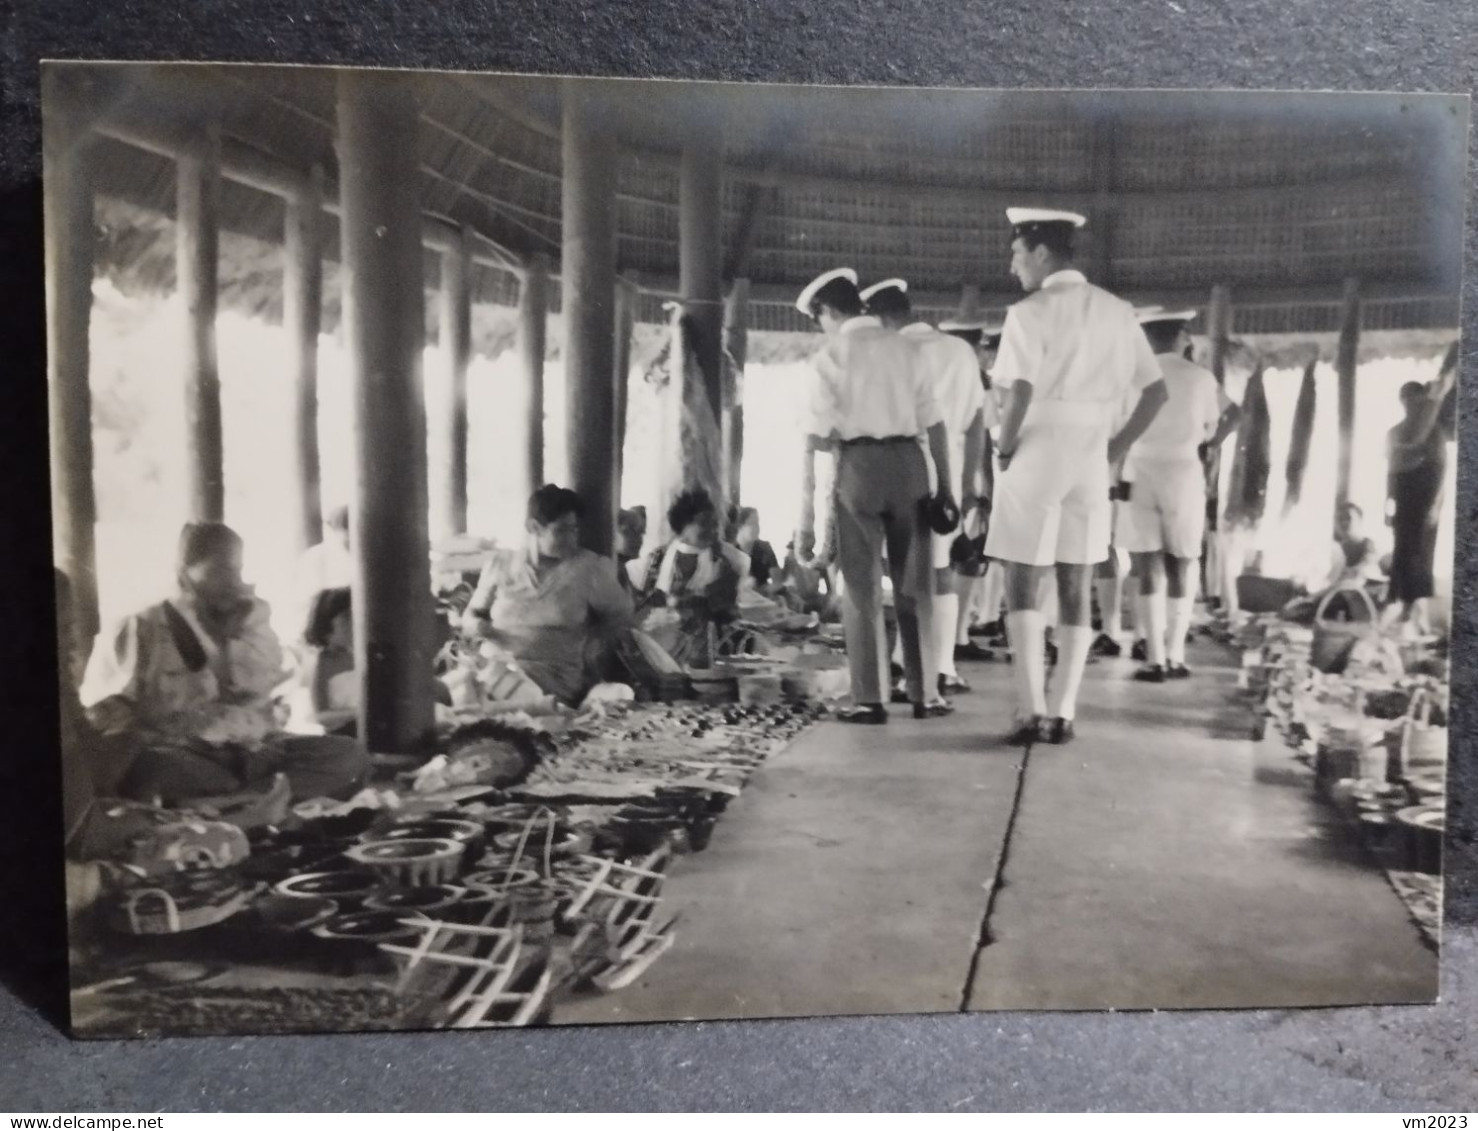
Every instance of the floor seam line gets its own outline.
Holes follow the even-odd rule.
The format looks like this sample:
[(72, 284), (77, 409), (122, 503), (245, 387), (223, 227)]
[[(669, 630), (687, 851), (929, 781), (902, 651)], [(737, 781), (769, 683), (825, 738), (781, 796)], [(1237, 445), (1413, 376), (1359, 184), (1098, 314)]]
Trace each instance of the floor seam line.
[(1003, 880), (1010, 856), (1013, 836), (1022, 805), (1029, 763), (1035, 744), (1031, 743), (1024, 748), (1011, 808), (985, 906), (977, 933), (958, 1012), (968, 1012), (980, 966), (981, 956), (990, 943), (990, 924), (995, 908), (996, 898), (1003, 885)]

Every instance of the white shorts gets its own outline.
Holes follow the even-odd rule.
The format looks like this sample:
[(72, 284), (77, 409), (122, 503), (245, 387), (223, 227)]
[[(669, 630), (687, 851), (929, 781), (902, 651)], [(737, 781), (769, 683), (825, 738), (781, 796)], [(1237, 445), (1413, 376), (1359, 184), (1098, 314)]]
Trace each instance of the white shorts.
[(1136, 460), (1130, 495), (1117, 531), (1117, 545), (1133, 553), (1164, 552), (1183, 559), (1200, 559), (1206, 525), (1206, 499), (1204, 470), (1198, 460)]
[(985, 555), (1005, 562), (1041, 566), (1057, 563), (1092, 565), (1107, 559), (1113, 518), (1107, 448), (1109, 429), (1100, 406), (1048, 402), (1030, 407), (1010, 466), (997, 476)]

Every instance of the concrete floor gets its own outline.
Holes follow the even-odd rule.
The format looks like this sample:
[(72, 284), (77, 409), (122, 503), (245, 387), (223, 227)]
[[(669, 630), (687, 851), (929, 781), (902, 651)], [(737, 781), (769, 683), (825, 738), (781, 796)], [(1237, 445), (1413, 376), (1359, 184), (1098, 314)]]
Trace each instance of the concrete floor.
[(1437, 961), (1382, 876), (1314, 802), (1310, 783), (1276, 739), (1254, 745), (1229, 698), (1233, 674), (1209, 648), (1192, 656), (1195, 682), (1148, 687), (1129, 682), (1129, 661), (1104, 661), (1088, 669), (1075, 744), (1020, 752), (999, 743), (1009, 713), (1010, 676), (1006, 665), (969, 665), (974, 690), (950, 719), (913, 722), (900, 708), (886, 728), (819, 726), (763, 768), (721, 821), (707, 851), (680, 861), (666, 890), (670, 909), (681, 914), (675, 947), (630, 988), (565, 1004), (555, 1019), (570, 1023), (1005, 1009), (1120, 1009), (1428, 1002), (1437, 996)]

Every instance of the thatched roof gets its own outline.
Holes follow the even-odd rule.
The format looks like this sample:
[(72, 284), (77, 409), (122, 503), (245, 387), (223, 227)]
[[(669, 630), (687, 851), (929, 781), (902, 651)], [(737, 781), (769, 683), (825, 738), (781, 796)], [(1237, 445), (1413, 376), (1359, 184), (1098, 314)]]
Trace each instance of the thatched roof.
[[(1327, 334), (1337, 325), (1339, 283), (1354, 275), (1366, 285), (1366, 328), (1397, 331), (1455, 328), (1461, 267), (1462, 147), (1467, 122), (1451, 100), (1427, 96), (1008, 93), (601, 81), (599, 100), (622, 144), (618, 184), (619, 266), (652, 290), (639, 316), (658, 322), (661, 295), (677, 277), (679, 150), (688, 131), (723, 128), (725, 244), (730, 272), (752, 280), (751, 325), (772, 332), (804, 329), (787, 298), (817, 272), (845, 261), (867, 278), (905, 275), (930, 315), (944, 312), (966, 283), (980, 287), (987, 307), (1001, 309), (1016, 296), (1007, 275), (1005, 203), (1061, 204), (1091, 217), (1082, 257), (1092, 277), (1133, 298), (1201, 301), (1214, 282), (1232, 287), (1238, 334)], [(562, 80), (512, 76), (418, 75), (412, 81), (421, 106), (421, 198), (426, 212), (466, 224), (520, 255), (560, 252)], [(335, 72), (329, 68), (126, 65), (84, 68), (104, 118), (184, 136), (206, 116), (218, 116), (224, 136), (305, 172), (316, 164), (335, 177)], [(174, 173), (171, 161), (114, 140), (100, 143), (100, 193), (142, 211), (113, 212), (103, 263), (138, 286), (169, 287), (173, 272), (159, 220), (173, 211)], [(278, 302), (271, 261), (282, 232), (283, 202), (264, 191), (227, 183), (221, 209), (228, 232), (257, 241), (262, 250), (228, 255), (225, 300), (271, 316)], [(516, 302), (517, 275), (484, 266), (476, 284), (483, 303)], [(436, 257), (427, 253), (427, 286), (437, 283)]]

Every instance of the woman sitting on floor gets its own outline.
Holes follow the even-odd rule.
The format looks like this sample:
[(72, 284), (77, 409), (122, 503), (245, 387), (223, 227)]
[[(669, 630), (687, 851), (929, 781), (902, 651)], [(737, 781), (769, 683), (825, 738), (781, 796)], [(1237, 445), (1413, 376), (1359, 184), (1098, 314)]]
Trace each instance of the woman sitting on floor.
[(543, 691), (568, 704), (578, 705), (600, 678), (604, 654), (617, 633), (631, 625), (632, 602), (618, 580), (614, 561), (580, 547), (579, 539), (584, 503), (574, 491), (548, 484), (529, 497), (527, 525), (529, 541), (525, 549), (495, 551), (483, 571), (476, 590), (464, 614), (462, 626), (466, 635), (489, 641)]
[[(721, 639), (738, 617), (739, 590), (750, 571), (750, 557), (719, 539), (718, 511), (707, 492), (697, 488), (680, 494), (669, 509), (667, 518), (676, 537), (647, 557), (638, 605), (644, 616), (643, 627), (678, 661), (694, 667), (710, 667), (715, 655), (708, 641), (712, 630)], [(720, 639), (717, 650), (721, 654), (732, 650)]]
[(1324, 598), (1333, 591), (1363, 589), (1378, 605), (1384, 595), (1385, 581), (1381, 573), (1377, 546), (1363, 531), (1363, 510), (1355, 503), (1345, 503), (1338, 512), (1335, 539), (1332, 546), (1329, 573), (1317, 591), (1291, 600), (1282, 611), (1283, 618), (1298, 623), (1311, 624)]
[(759, 512), (754, 507), (741, 507), (734, 510), (728, 541), (738, 550), (749, 557), (750, 563), (748, 575), (756, 591), (768, 597), (778, 592), (782, 581), (780, 564), (771, 544), (760, 538)]
[(347, 798), (360, 789), (369, 771), (369, 757), (355, 741), (339, 737), (285, 735), (277, 729), (272, 694), (284, 677), (282, 648), (269, 623), (269, 608), (242, 579), (243, 543), (224, 523), (191, 523), (180, 535), (176, 595), (124, 619), (112, 632), (98, 637), (79, 696), (93, 726), (105, 735), (125, 738), (135, 757), (119, 788), (127, 797), (171, 803), (271, 788), (278, 773), (285, 775), (293, 798)]

